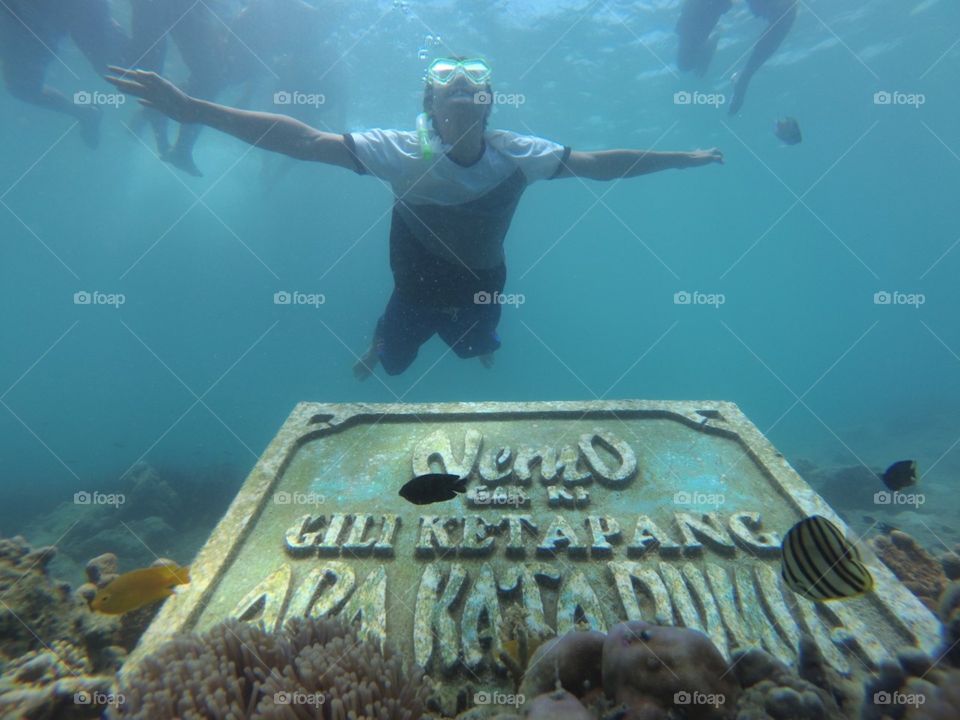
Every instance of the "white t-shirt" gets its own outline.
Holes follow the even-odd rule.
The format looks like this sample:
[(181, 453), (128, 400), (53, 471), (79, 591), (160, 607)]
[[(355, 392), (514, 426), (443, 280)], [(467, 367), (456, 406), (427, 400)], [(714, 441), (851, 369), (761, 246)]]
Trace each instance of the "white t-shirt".
[[(359, 172), (368, 173), (390, 183), (396, 199), (395, 210), (403, 227), (392, 230), (390, 242), (405, 245), (404, 255), (417, 252), (402, 238), (412, 236), (420, 249), (458, 268), (487, 269), (502, 266), (504, 262), (503, 242), (519, 198), (529, 183), (554, 177), (569, 154), (569, 148), (541, 138), (499, 130), (485, 132), (483, 156), (470, 166), (459, 165), (446, 156), (444, 147), (436, 136), (430, 137), (434, 156), (429, 160), (424, 159), (416, 131), (374, 130), (349, 135)], [(404, 229), (409, 233), (395, 232)]]
[(461, 166), (446, 157), (444, 147), (436, 136), (431, 134), (433, 157), (429, 162), (423, 159), (417, 132), (374, 129), (365, 132), (351, 133), (357, 158), (367, 172), (390, 183), (398, 200), (413, 204), (455, 205), (475, 200), (490, 191), (520, 168), (528, 184), (552, 177), (569, 151), (563, 146), (549, 140), (502, 130), (492, 130), (485, 133), (485, 152), (477, 162), (467, 167)]

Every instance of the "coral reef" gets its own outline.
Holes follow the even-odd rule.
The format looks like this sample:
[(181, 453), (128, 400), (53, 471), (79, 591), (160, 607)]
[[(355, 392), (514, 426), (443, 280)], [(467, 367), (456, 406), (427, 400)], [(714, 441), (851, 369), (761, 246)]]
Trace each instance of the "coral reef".
[(602, 682), (607, 696), (617, 704), (627, 706), (626, 718), (648, 719), (667, 717), (667, 712), (681, 706), (691, 720), (708, 720), (731, 717), (740, 689), (723, 657), (707, 636), (695, 630), (677, 627), (653, 625), (642, 621), (630, 621), (613, 626), (604, 642), (602, 664)]
[(526, 698), (532, 699), (542, 694), (554, 691), (558, 682), (562, 688), (579, 698), (601, 687), (601, 666), (605, 634), (595, 631), (575, 631), (558, 638), (554, 638), (541, 645), (531, 658), (519, 692)]
[(941, 596), (939, 606), (939, 614), (943, 624), (943, 655), (955, 666), (960, 667), (960, 581), (950, 583)]
[[(575, 630), (546, 642), (534, 653), (520, 687), (520, 694), (527, 717), (579, 720), (594, 718), (622, 718), (636, 720), (664, 720), (682, 715), (693, 720), (712, 720), (732, 717), (741, 690), (726, 661), (707, 636), (697, 630), (632, 621), (615, 625), (608, 634), (587, 630)], [(475, 720), (493, 716), (474, 709), (460, 715), (461, 720)]]
[(844, 682), (828, 670), (815, 644), (810, 638), (805, 636), (800, 641), (798, 669), (796, 673), (761, 649), (752, 649), (737, 653), (733, 660), (733, 671), (744, 690), (736, 707), (736, 720), (840, 720), (849, 717), (849, 709), (854, 703), (853, 698), (848, 698), (841, 689)]
[(224, 717), (265, 719), (287, 717), (367, 718), (409, 720), (423, 716), (431, 687), (418, 669), (404, 670), (402, 658), (389, 647), (382, 648), (368, 640), (361, 640), (353, 629), (330, 620), (293, 620), (279, 633), (269, 633), (260, 627), (233, 621), (224, 622), (201, 634), (184, 635), (171, 640), (121, 678), (122, 703), (109, 709), (108, 718), (142, 718), (146, 719)]
[(931, 610), (935, 612), (937, 608), (937, 602), (947, 583), (947, 579), (940, 562), (920, 546), (913, 537), (901, 531), (895, 530), (886, 535), (880, 535), (872, 539), (871, 544), (878, 556), (911, 591)]
[(54, 581), (50, 576), (47, 568), (57, 553), (54, 547), (32, 549), (25, 539), (19, 536), (11, 539), (0, 538), (0, 597), (4, 598), (0, 610), (0, 659), (16, 657), (57, 641), (74, 639), (82, 633), (84, 608), (71, 594), (69, 584)]
[(934, 665), (932, 659), (900, 656), (899, 663), (888, 663), (883, 666), (877, 678), (867, 685), (860, 720), (885, 720), (892, 718), (907, 720), (956, 720), (960, 715), (960, 670), (952, 667)]
[(533, 699), (528, 706), (527, 716), (528, 720), (592, 720), (593, 717), (576, 697), (560, 688), (549, 693), (542, 694)]
[(960, 579), (960, 551), (960, 546), (952, 551), (945, 552), (938, 558), (942, 566), (947, 579), (952, 581)]
[(860, 720), (886, 720), (891, 717), (900, 720), (955, 720), (960, 717), (960, 625), (960, 582), (954, 582), (946, 588), (939, 600), (940, 617), (944, 620), (942, 645), (936, 653), (936, 660), (915, 649), (906, 649), (898, 655), (897, 661), (884, 664), (876, 678), (866, 686)]
[[(681, 717), (696, 720), (843, 720), (856, 714), (863, 688), (831, 670), (811, 638), (801, 637), (797, 667), (792, 669), (757, 647), (736, 652), (729, 665), (707, 636), (696, 630), (634, 621), (618, 624), (606, 635), (593, 631), (574, 631), (544, 644), (535, 652), (521, 686), (525, 717), (580, 720), (668, 720)], [(459, 715), (459, 720), (487, 720), (515, 716), (499, 715), (492, 708), (479, 706)]]
[[(126, 649), (117, 646), (123, 639), (123, 620), (90, 612), (82, 593), (72, 594), (69, 584), (50, 578), (49, 567), (56, 554), (55, 548), (32, 549), (21, 536), (10, 539), (0, 539), (0, 598), (0, 661), (3, 665), (0, 681), (0, 717), (64, 718), (97, 716), (102, 709), (100, 700), (107, 697), (116, 671), (125, 659)], [(110, 558), (99, 558), (91, 563), (91, 579), (108, 580), (111, 576), (104, 572)], [(131, 636), (130, 648), (137, 641)]]
[(0, 718), (57, 718), (61, 720), (98, 717), (111, 698), (110, 693), (114, 675), (92, 675), (90, 666), (81, 650), (67, 642), (59, 640), (52, 643), (49, 648), (30, 652), (7, 664), (0, 679)]

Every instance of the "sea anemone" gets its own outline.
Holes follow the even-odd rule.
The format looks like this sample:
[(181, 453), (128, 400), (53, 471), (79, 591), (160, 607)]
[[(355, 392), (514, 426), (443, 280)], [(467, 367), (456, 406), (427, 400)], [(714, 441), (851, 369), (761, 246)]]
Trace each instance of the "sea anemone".
[(370, 640), (361, 640), (354, 629), (334, 621), (296, 619), (275, 635), (259, 626), (228, 620), (202, 633), (173, 638), (123, 676), (121, 687), (123, 702), (109, 712), (109, 718), (141, 718), (145, 719), (226, 717), (260, 719), (283, 717), (343, 719), (411, 720), (424, 714), (430, 687), (419, 668), (405, 669), (401, 657), (388, 646), (382, 647)]

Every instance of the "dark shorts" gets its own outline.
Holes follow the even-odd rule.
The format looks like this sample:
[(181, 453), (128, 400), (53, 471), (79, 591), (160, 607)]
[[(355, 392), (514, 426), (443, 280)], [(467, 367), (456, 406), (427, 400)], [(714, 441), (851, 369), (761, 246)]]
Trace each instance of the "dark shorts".
[(460, 358), (468, 358), (490, 353), (498, 349), (501, 344), (496, 330), (501, 314), (501, 305), (496, 303), (442, 308), (428, 305), (407, 303), (400, 299), (394, 290), (383, 315), (377, 323), (377, 353), (385, 371), (391, 375), (400, 374), (410, 366), (416, 357), (420, 347), (436, 333)]

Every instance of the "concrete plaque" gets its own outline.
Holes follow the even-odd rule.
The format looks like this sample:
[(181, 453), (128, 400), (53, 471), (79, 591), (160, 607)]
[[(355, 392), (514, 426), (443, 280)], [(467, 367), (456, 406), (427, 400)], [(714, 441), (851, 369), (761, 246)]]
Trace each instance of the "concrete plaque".
[[(607, 402), (485, 403), (420, 405), (298, 404), (267, 449), (192, 566), (192, 582), (167, 603), (138, 646), (137, 658), (178, 630), (203, 629), (229, 616), (277, 627), (289, 617), (339, 615), (370, 638), (389, 641), (451, 690), (513, 692), (514, 680), (503, 654), (514, 657), (518, 639), (548, 637), (586, 626), (603, 631), (626, 618), (694, 627), (708, 634), (727, 657), (735, 647), (760, 646), (792, 664), (800, 634), (810, 633), (829, 664), (842, 673), (861, 676), (907, 645), (931, 652), (939, 642), (939, 621), (863, 546), (864, 559), (877, 581), (877, 590), (863, 598), (814, 604), (785, 589), (778, 575), (781, 536), (804, 515), (821, 514), (850, 531), (734, 404), (720, 402), (611, 401)], [(400, 487), (414, 476), (434, 471), (469, 475), (468, 492), (451, 500), (417, 507), (397, 495)]]

